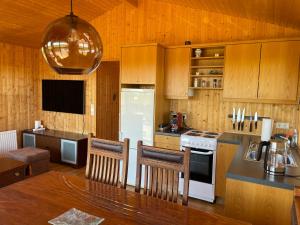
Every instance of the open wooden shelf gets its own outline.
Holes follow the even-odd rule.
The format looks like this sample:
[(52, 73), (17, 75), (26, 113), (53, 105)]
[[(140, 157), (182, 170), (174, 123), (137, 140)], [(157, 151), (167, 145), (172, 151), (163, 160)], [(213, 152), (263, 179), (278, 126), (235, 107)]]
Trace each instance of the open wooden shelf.
[[(223, 90), (223, 83), (224, 65), (224, 61), (225, 55), (224, 57), (225, 46), (217, 46), (215, 47), (201, 47), (201, 55), (197, 58), (195, 51), (199, 48), (192, 48), (190, 59), (190, 89), (197, 90)], [(213, 86), (217, 86), (219, 88), (213, 88)], [(193, 84), (197, 84), (196, 88)], [(215, 56), (216, 53), (220, 56)], [(199, 87), (203, 84), (203, 87)], [(200, 75), (196, 75), (196, 73), (199, 74)]]

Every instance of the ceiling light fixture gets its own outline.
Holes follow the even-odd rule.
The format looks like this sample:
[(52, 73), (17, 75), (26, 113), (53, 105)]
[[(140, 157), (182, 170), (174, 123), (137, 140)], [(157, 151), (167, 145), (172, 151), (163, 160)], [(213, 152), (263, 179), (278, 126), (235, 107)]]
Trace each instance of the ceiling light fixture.
[(42, 41), (41, 48), (44, 58), (51, 68), (59, 74), (88, 74), (94, 71), (100, 64), (103, 52), (103, 47), (101, 39), (97, 31), (92, 25), (73, 14), (73, 2), (71, 1), (71, 11), (69, 15), (58, 19), (49, 24), (45, 31)]

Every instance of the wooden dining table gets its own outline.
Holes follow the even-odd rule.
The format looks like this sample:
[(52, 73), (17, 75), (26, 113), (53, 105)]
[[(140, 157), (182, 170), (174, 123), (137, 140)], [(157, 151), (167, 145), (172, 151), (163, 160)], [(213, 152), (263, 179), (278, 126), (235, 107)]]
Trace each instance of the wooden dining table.
[(104, 218), (103, 225), (107, 224), (125, 225), (129, 224), (148, 225), (163, 225), (189, 224), (193, 225), (197, 224), (206, 225), (246, 225), (247, 223), (218, 215), (198, 210), (188, 207), (158, 199), (116, 187), (92, 181), (76, 176), (72, 176), (59, 172), (50, 171), (50, 172), (34, 177), (25, 180), (0, 189), (0, 225), (39, 225), (48, 224), (48, 221), (58, 216), (72, 208), (75, 208), (98, 217)]

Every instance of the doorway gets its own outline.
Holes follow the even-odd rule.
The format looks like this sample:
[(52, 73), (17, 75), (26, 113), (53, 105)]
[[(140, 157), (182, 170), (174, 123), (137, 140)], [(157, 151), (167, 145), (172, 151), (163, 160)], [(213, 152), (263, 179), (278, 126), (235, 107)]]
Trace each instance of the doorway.
[(118, 140), (119, 124), (119, 85), (120, 67), (120, 63), (117, 61), (106, 61), (101, 63), (100, 67), (97, 69), (96, 98), (96, 137), (98, 138), (110, 140)]

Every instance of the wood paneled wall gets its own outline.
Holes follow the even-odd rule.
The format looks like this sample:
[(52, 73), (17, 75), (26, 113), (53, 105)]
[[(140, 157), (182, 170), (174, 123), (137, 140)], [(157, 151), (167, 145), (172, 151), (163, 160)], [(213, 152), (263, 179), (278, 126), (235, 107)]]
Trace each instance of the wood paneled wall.
[[(270, 117), (276, 121), (281, 122), (288, 122), (291, 128), (298, 128), (299, 114), (299, 106), (297, 105), (262, 104), (254, 103), (244, 103), (223, 101), (222, 95), (222, 91), (212, 90), (202, 90), (200, 91), (194, 91), (195, 95), (188, 100), (172, 100), (170, 109), (174, 111), (185, 112), (187, 113), (187, 125), (188, 125), (201, 130), (224, 131), (228, 131), (232, 129), (231, 119), (227, 118), (228, 114), (232, 114), (232, 108), (241, 108), (241, 111), (245, 106), (247, 116), (251, 110), (253, 116), (257, 110), (259, 116), (265, 116)], [(280, 130), (276, 130), (276, 132), (281, 132)]]
[[(96, 103), (96, 74), (85, 76), (63, 76), (55, 74), (44, 61), (38, 49), (33, 49), (4, 44), (0, 44), (0, 77), (1, 111), (0, 118), (0, 130), (15, 129), (22, 129), (32, 127), (35, 119), (41, 119), (48, 128), (77, 132), (96, 132), (96, 117), (90, 115), (90, 105)], [(174, 45), (183, 44), (185, 40), (190, 40), (194, 43), (199, 43), (257, 39), (291, 37), (300, 36), (300, 30), (288, 28), (257, 21), (224, 15), (161, 2), (153, 0), (139, 0), (138, 8), (123, 3), (92, 21), (102, 38), (104, 46), (104, 60), (120, 59), (120, 46), (124, 44), (149, 43), (157, 42), (167, 45)], [(225, 118), (232, 106), (243, 107), (243, 104), (235, 103), (228, 103), (221, 101), (221, 91), (198, 91), (196, 96), (188, 100), (177, 100), (171, 101), (171, 110), (176, 110), (188, 112), (189, 123), (200, 129), (225, 129), (229, 122)], [(41, 79), (86, 79), (86, 115), (82, 115), (48, 112), (42, 112), (41, 107)], [(257, 104), (247, 104), (247, 108), (251, 105), (253, 111), (258, 110), (261, 114), (270, 114), (279, 119), (289, 118), (291, 125), (297, 123), (298, 112), (296, 106), (267, 105)]]
[[(55, 129), (59, 130), (72, 132), (83, 133), (96, 132), (96, 116), (91, 116), (91, 104), (96, 105), (96, 72), (89, 75), (60, 75), (54, 72), (46, 63), (41, 53), (39, 53), (38, 62), (39, 60), (39, 67), (38, 76), (35, 84), (37, 91), (37, 106), (36, 110), (37, 114), (37, 119), (42, 120), (45, 126), (50, 129)], [(42, 111), (42, 79), (54, 79), (77, 80), (85, 80), (85, 106), (86, 106), (84, 115), (55, 112)]]
[(186, 7), (154, 0), (139, 0), (138, 8), (131, 7), (127, 4), (122, 4), (107, 12), (101, 16), (93, 20), (92, 23), (100, 33), (104, 46), (104, 58), (109, 59), (120, 59), (120, 46), (124, 44), (152, 43), (157, 42), (166, 45), (183, 45), (185, 40), (191, 40), (193, 44), (212, 42), (232, 41), (258, 39), (263, 39), (300, 36), (300, 30), (283, 27), (263, 22), (225, 15)]
[[(185, 40), (191, 40), (193, 44), (200, 43), (249, 40), (256, 39), (265, 39), (291, 37), (300, 37), (300, 30), (283, 27), (263, 22), (225, 15), (152, 0), (139, 0), (139, 5), (137, 9), (124, 4), (116, 7), (112, 10), (92, 21), (92, 23), (100, 33), (104, 44), (104, 59), (120, 59), (120, 46), (124, 44), (145, 43), (158, 42), (165, 45), (182, 45)], [(284, 121), (289, 122), (291, 127), (296, 127), (298, 124), (298, 106), (289, 105), (264, 104), (229, 102), (222, 101), (222, 91), (195, 91), (195, 96), (187, 100), (172, 100), (170, 110), (180, 111), (188, 113), (188, 124), (198, 129), (205, 129), (219, 131), (229, 130), (231, 128), (230, 119), (227, 118), (227, 114), (231, 113), (233, 107), (245, 107), (253, 112), (258, 111), (259, 115), (271, 117), (278, 121)]]
[(0, 43), (0, 131), (15, 129), (19, 132), (21, 130), (33, 126), (36, 113), (35, 109), (37, 105), (36, 102), (37, 90), (35, 84), (37, 79), (38, 69), (38, 64), (35, 60), (38, 56), (38, 50), (29, 48), (2, 43)]

